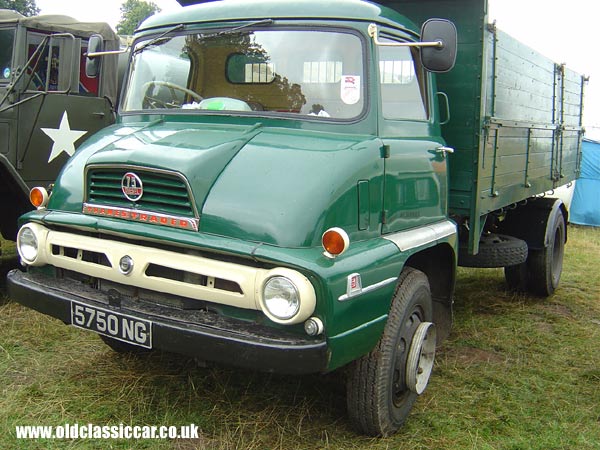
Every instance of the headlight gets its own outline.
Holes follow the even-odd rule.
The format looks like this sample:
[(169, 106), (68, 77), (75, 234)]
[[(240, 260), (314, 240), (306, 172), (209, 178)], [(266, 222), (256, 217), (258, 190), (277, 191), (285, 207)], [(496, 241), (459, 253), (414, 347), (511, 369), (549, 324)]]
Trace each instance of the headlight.
[(310, 317), (316, 308), (316, 295), (313, 285), (306, 276), (294, 270), (279, 267), (265, 272), (257, 287), (257, 305), (269, 319), (277, 323), (289, 325), (302, 323)]
[(263, 294), (264, 303), (267, 310), (276, 318), (282, 320), (287, 320), (293, 317), (298, 311), (300, 307), (300, 300), (298, 290), (292, 281), (282, 276), (277, 276), (269, 279), (264, 285)]
[(25, 226), (20, 229), (17, 238), (17, 245), (19, 254), (24, 262), (30, 264), (34, 263), (38, 255), (38, 240), (33, 230), (29, 226)]
[(47, 260), (45, 247), (48, 231), (46, 228), (39, 224), (32, 222), (30, 222), (21, 227), (17, 236), (17, 249), (22, 263), (31, 266), (42, 266), (47, 264)]

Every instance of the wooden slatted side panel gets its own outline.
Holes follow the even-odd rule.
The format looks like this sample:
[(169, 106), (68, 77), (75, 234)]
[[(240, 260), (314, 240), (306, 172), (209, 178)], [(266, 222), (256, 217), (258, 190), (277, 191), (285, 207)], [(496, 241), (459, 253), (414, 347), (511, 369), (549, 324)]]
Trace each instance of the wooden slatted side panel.
[(581, 160), (582, 120), (583, 99), (585, 80), (581, 75), (561, 65), (561, 76), (562, 80), (561, 91), (561, 97), (562, 101), (561, 110), (561, 119), (562, 125), (561, 129), (560, 154), (560, 167), (557, 174), (561, 181), (575, 179), (579, 176)]
[(582, 125), (582, 95), (583, 97), (582, 86), (584, 81), (581, 75), (563, 66), (563, 102), (562, 119), (564, 126), (571, 127), (578, 127)]
[(523, 123), (495, 121), (487, 124), (479, 171), (480, 189), (479, 193), (482, 207), (482, 213), (487, 213), (519, 201), (535, 194), (552, 188), (553, 150), (555, 146), (555, 131), (553, 127), (539, 126), (533, 126)]
[(503, 32), (492, 28), (488, 32), (489, 48), (487, 63), (489, 68), (488, 73), (495, 74), (495, 81), (489, 80), (491, 84), (486, 97), (487, 116), (514, 121), (530, 122), (540, 124), (552, 124), (554, 117), (555, 65), (552, 61)]
[(486, 214), (567, 183), (577, 177), (580, 151), (582, 78), (575, 73), (557, 64), (508, 35), (489, 26), (487, 40), (487, 84), (484, 126), (484, 138), (481, 145), (477, 187), (479, 214)]

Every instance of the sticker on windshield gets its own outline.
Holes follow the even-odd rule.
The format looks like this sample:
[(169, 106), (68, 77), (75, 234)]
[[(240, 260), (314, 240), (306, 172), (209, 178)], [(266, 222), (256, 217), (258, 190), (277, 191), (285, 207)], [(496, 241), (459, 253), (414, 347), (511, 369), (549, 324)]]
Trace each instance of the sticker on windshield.
[(361, 87), (360, 82), (360, 76), (348, 75), (342, 75), (341, 80), (341, 99), (344, 103), (349, 105), (353, 105), (359, 102), (360, 98)]
[(7, 79), (10, 78), (11, 72), (10, 67), (9, 69), (8, 67), (3, 70), (3, 78)]

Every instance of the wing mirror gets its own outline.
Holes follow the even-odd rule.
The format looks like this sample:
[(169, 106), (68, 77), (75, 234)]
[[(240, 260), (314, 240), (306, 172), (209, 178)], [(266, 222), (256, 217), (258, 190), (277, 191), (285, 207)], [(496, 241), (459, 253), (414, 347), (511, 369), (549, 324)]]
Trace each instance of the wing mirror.
[(379, 35), (378, 26), (372, 22), (368, 27), (368, 33), (376, 45), (384, 47), (413, 47), (420, 48), (421, 58), (422, 65), (428, 70), (434, 72), (446, 72), (452, 69), (455, 63), (457, 50), (457, 33), (455, 25), (451, 21), (444, 19), (429, 19), (423, 25), (421, 31), (421, 41), (417, 42), (384, 42), (379, 39)]
[(104, 41), (101, 35), (95, 34), (90, 37), (88, 43), (88, 49), (85, 68), (86, 76), (90, 78), (94, 78), (98, 76), (100, 69), (101, 58), (97, 56), (93, 54), (102, 53), (104, 49)]
[(423, 66), (428, 70), (434, 72), (448, 72), (454, 67), (457, 53), (457, 31), (453, 22), (445, 19), (429, 19), (423, 25), (421, 31), (421, 39), (422, 43), (438, 42), (438, 45), (432, 46), (422, 46), (421, 51), (421, 61)]

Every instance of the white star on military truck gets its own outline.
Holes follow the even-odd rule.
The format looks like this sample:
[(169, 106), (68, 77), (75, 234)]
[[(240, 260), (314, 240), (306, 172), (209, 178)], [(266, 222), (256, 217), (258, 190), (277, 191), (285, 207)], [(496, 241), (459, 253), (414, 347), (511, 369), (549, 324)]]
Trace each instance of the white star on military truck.
[(80, 138), (87, 133), (87, 131), (75, 130), (71, 130), (70, 127), (67, 112), (65, 111), (63, 115), (58, 129), (46, 128), (40, 128), (46, 134), (54, 141), (48, 161), (50, 162), (57, 157), (64, 151), (70, 156), (74, 155), (75, 149), (74, 143)]

